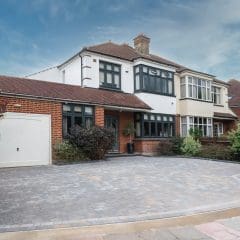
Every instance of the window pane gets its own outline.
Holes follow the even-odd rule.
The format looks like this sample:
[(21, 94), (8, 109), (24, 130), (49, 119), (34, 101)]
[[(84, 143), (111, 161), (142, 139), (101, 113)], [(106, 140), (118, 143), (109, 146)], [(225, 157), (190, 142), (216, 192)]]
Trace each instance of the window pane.
[(192, 85), (188, 85), (188, 97), (192, 97)]
[(157, 121), (161, 121), (161, 116), (157, 115)]
[(164, 71), (162, 71), (161, 75), (164, 79), (165, 78), (167, 77), (167, 73)]
[(93, 113), (93, 108), (91, 107), (85, 107), (85, 114), (92, 115)]
[(112, 74), (111, 73), (107, 73), (107, 83), (111, 84), (113, 82), (112, 79)]
[(148, 80), (148, 75), (143, 75), (143, 89), (147, 90), (148, 88), (148, 84), (149, 86), (148, 82), (149, 78)]
[(144, 122), (144, 134), (142, 135), (146, 136), (149, 136), (149, 122)]
[(121, 87), (120, 86), (120, 78), (119, 74), (114, 74), (114, 82), (117, 88)]
[(155, 120), (155, 115), (152, 114), (150, 117), (150, 120)]
[(74, 112), (82, 112), (82, 107), (80, 106), (74, 106)]
[(163, 121), (167, 121), (167, 116), (163, 116)]
[(164, 80), (162, 81), (163, 85), (163, 93), (167, 93), (167, 80)]
[(82, 126), (82, 117), (80, 116), (78, 116), (74, 118), (74, 124), (80, 126)]
[(151, 122), (151, 136), (155, 136), (156, 135), (155, 126), (155, 122)]
[(182, 124), (186, 124), (187, 122), (187, 118), (185, 117), (181, 117), (181, 120)]
[(99, 68), (102, 69), (104, 69), (104, 65), (101, 61), (99, 64)]
[(139, 73), (139, 66), (138, 66), (136, 67), (135, 68), (135, 73)]
[(181, 98), (185, 98), (186, 96), (186, 85), (181, 85)]
[(66, 112), (71, 112), (71, 108), (70, 105), (63, 105), (63, 111)]
[(159, 78), (155, 78), (156, 82), (156, 90), (159, 94), (161, 91), (161, 79)]
[(173, 93), (173, 82), (172, 81), (168, 81), (168, 93), (171, 94)]
[(104, 83), (104, 72), (101, 71), (99, 72), (100, 84), (102, 84)]
[(143, 67), (143, 72), (147, 73), (148, 72), (148, 68), (144, 66)]
[(197, 98), (197, 86), (195, 85), (193, 85), (193, 98)]
[(107, 64), (106, 67), (107, 70), (112, 70), (112, 65), (111, 64)]
[(141, 126), (140, 122), (137, 122), (136, 125), (136, 136), (139, 137), (141, 136)]
[(163, 136), (163, 132), (162, 123), (158, 122), (157, 125), (157, 136), (162, 137)]
[(63, 116), (63, 135), (65, 138), (70, 131), (71, 127), (71, 116)]
[(174, 135), (173, 130), (174, 127), (172, 122), (171, 124), (170, 122), (169, 127), (169, 136), (172, 137)]
[(188, 136), (187, 135), (187, 125), (186, 124), (182, 124), (182, 137)]
[(168, 131), (169, 130), (168, 127), (169, 126), (168, 123), (164, 123), (163, 126), (163, 135), (164, 137), (168, 137), (169, 134)]
[(155, 77), (154, 76), (150, 76), (149, 82), (149, 86), (148, 90), (153, 91), (155, 90)]
[(93, 121), (92, 117), (85, 117), (85, 127), (87, 128), (91, 128), (89, 127), (93, 126)]
[(116, 72), (120, 72), (120, 67), (115, 65), (114, 68), (115, 73)]
[(170, 116), (169, 119), (169, 121), (173, 121), (173, 117)]
[(139, 75), (136, 75), (135, 80), (136, 78), (136, 83), (135, 84), (136, 90), (139, 90), (140, 88), (140, 80)]
[(144, 114), (144, 120), (148, 120), (148, 115), (146, 114)]

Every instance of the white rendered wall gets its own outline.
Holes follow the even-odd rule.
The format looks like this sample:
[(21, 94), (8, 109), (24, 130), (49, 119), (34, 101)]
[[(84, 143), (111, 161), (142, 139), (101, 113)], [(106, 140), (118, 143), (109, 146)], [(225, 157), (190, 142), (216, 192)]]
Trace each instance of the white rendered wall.
[(62, 81), (61, 82), (59, 71), (57, 67), (53, 67), (48, 69), (47, 69), (37, 73), (32, 74), (26, 77), (27, 78), (39, 80), (42, 80), (52, 82), (57, 82), (61, 83)]

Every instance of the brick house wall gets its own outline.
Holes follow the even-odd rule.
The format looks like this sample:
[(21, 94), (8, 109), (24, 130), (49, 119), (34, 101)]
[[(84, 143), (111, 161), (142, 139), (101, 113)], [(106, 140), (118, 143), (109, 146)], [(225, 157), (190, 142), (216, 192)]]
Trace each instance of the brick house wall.
[(152, 155), (157, 154), (159, 146), (159, 144), (161, 140), (157, 139), (156, 140), (152, 139), (147, 140), (139, 139), (135, 139), (134, 142), (134, 147), (136, 152), (146, 154), (150, 154)]
[(9, 112), (29, 113), (38, 114), (50, 114), (51, 116), (51, 124), (52, 144), (62, 140), (62, 104), (60, 103), (44, 100), (37, 100), (22, 98), (10, 97), (0, 96), (0, 103), (7, 101), (6, 111)]
[(102, 127), (104, 127), (104, 108), (99, 106), (96, 106), (95, 109), (95, 125)]

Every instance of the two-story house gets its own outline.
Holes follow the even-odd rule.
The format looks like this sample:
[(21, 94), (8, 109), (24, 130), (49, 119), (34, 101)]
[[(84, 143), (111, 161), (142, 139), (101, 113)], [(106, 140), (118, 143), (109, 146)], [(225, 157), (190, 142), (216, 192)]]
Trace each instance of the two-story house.
[(234, 124), (236, 116), (228, 107), (228, 84), (218, 80), (212, 75), (195, 71), (156, 55), (151, 54), (149, 50), (151, 39), (141, 34), (134, 39), (134, 48), (126, 44), (118, 44), (110, 42), (84, 48), (62, 64), (30, 75), (25, 79), (13, 78), (4, 76), (0, 77), (0, 98), (6, 103), (5, 107), (8, 112), (42, 113), (51, 115), (51, 127), (52, 143), (62, 139), (74, 124), (78, 124), (84, 127), (95, 125), (110, 127), (115, 129), (115, 145), (113, 151), (120, 152), (126, 152), (126, 144), (129, 140), (122, 133), (125, 126), (130, 122), (134, 122), (136, 130), (134, 142), (136, 152), (147, 153), (155, 152), (160, 140), (170, 138), (176, 135), (186, 136), (191, 128), (200, 128), (204, 136), (222, 135)]

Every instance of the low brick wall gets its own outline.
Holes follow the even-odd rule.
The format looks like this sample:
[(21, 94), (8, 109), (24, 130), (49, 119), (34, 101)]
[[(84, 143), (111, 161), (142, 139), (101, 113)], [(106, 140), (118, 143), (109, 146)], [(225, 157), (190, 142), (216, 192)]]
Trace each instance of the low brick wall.
[(159, 144), (161, 140), (157, 139), (136, 139), (135, 138), (134, 143), (135, 152), (145, 154), (157, 155), (158, 153), (159, 148)]
[(200, 141), (202, 145), (217, 144), (223, 145), (227, 146), (225, 145), (230, 145), (230, 141), (226, 138), (201, 138)]

